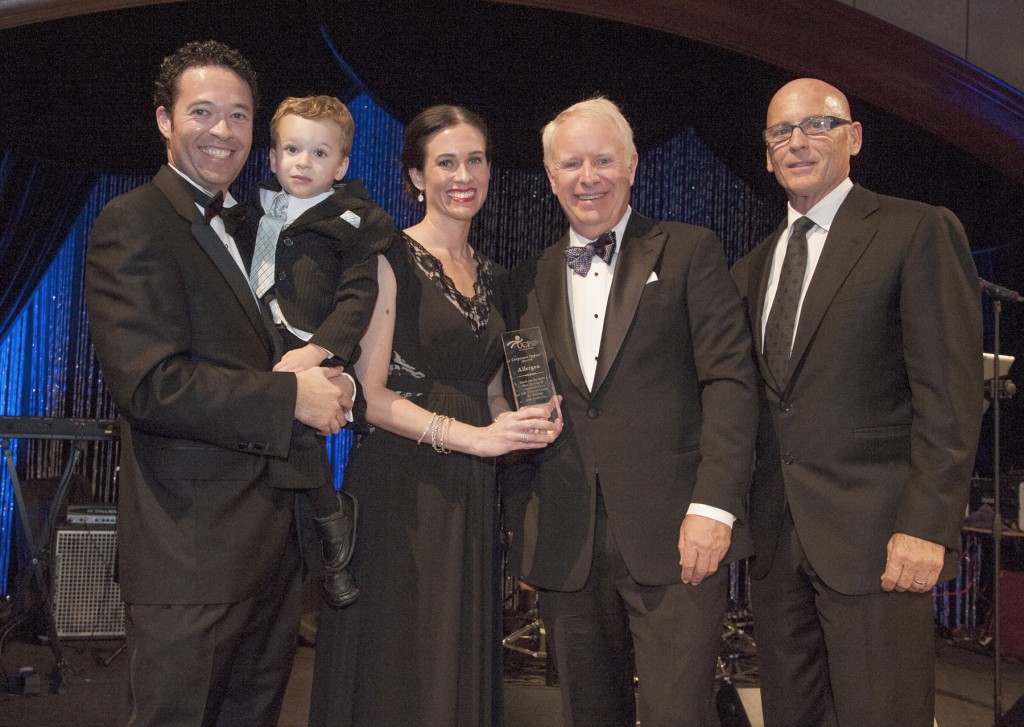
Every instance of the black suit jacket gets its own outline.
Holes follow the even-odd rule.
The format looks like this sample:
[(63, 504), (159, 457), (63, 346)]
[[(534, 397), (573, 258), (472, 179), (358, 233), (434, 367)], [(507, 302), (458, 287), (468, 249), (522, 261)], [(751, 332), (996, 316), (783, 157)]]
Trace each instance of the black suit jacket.
[[(294, 327), (314, 334), (310, 341), (332, 352), (342, 365), (349, 367), (357, 358), (358, 344), (369, 322), (377, 295), (377, 255), (386, 252), (394, 236), (394, 224), (390, 216), (374, 203), (360, 180), (352, 179), (339, 184), (331, 196), (307, 210), (281, 232), (276, 250), (274, 294), (287, 321)], [(246, 201), (244, 221), (235, 235), (244, 263), (251, 265), (259, 222), (264, 213), (257, 188)], [(275, 178), (260, 186), (277, 192), (282, 189)]]
[(228, 603), (252, 597), (264, 587), (282, 560), (291, 531), (293, 495), (271, 488), (270, 461), (284, 462), (289, 454), (296, 393), (295, 376), (269, 372), (281, 349), (242, 272), (213, 229), (203, 222), (187, 182), (165, 165), (153, 181), (112, 200), (99, 215), (92, 231), (86, 261), (85, 281), (92, 336), (105, 381), (124, 419), (118, 509), (119, 582), (126, 602), (166, 604)]
[(644, 585), (665, 585), (680, 582), (678, 532), (691, 500), (723, 509), (737, 516), (728, 560), (749, 554), (745, 510), (756, 428), (756, 377), (744, 315), (718, 239), (711, 231), (680, 223), (651, 221), (633, 211), (621, 243), (608, 302), (593, 390), (587, 388), (578, 360), (568, 297), (565, 258), (568, 236), (515, 270), (512, 279), (519, 327), (541, 326), (557, 392), (563, 396), (564, 431), (554, 446), (537, 454), (522, 531), (522, 578), (531, 584), (553, 590), (577, 590), (586, 582), (592, 560), (598, 478), (610, 524), (631, 575)]
[(757, 467), (751, 493), (751, 525), (756, 551), (753, 575), (761, 578), (771, 566), (787, 503), (808, 560), (827, 585), (844, 594), (878, 593), (892, 533), (901, 532), (946, 545), (948, 554), (942, 578), (952, 577), (979, 433), (983, 402), (981, 313), (978, 279), (962, 225), (949, 210), (876, 194), (855, 185), (837, 213), (803, 302), (787, 381), (775, 382), (761, 355), (761, 321), (772, 253), (782, 227), (736, 264), (732, 274), (748, 309), (761, 376), (761, 415)]

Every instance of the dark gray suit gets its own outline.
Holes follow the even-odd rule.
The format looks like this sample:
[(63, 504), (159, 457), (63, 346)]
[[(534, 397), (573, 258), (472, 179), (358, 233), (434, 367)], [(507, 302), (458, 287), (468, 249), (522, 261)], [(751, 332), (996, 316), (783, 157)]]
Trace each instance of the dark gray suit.
[[(214, 230), (204, 223), (187, 182), (165, 165), (153, 181), (111, 201), (96, 220), (89, 243), (85, 280), (92, 335), (105, 380), (124, 420), (118, 519), (119, 580), (131, 619), (133, 607), (172, 607), (164, 642), (182, 650), (140, 656), (138, 669), (149, 681), (132, 689), (155, 689), (143, 702), (158, 705), (153, 714), (137, 715), (136, 724), (172, 724), (190, 709), (255, 724), (276, 718), (290, 666), (298, 619), (299, 557), (292, 522), (292, 494), (271, 487), (275, 468), (288, 458), (296, 395), (296, 377), (269, 372), (281, 349), (242, 272)], [(190, 658), (195, 643), (179, 644), (175, 638), (189, 639), (195, 625), (227, 610), (211, 673), (197, 673)], [(232, 618), (230, 604), (255, 604), (244, 617)]]
[[(617, 256), (592, 390), (586, 385), (578, 359), (568, 295), (565, 258), (568, 236), (515, 270), (512, 280), (520, 327), (541, 326), (557, 392), (563, 396), (564, 430), (558, 441), (532, 458), (536, 469), (522, 529), (522, 579), (549, 592), (577, 592), (591, 579), (611, 581), (625, 576), (638, 598), (660, 601), (671, 588), (688, 604), (663, 621), (631, 621), (641, 693), (641, 721), (656, 725), (679, 704), (691, 715), (700, 714), (708, 701), (725, 602), (725, 568), (697, 588), (681, 584), (679, 530), (691, 501), (719, 508), (737, 516), (727, 562), (750, 554), (744, 506), (750, 478), (757, 413), (754, 368), (744, 315), (718, 240), (709, 230), (675, 222), (656, 223), (632, 212)], [(600, 673), (613, 668), (593, 662), (572, 699), (605, 708), (607, 697)], [(595, 572), (596, 551), (609, 552), (623, 570), (618, 575)], [(569, 624), (554, 623), (561, 669), (568, 643), (575, 643)], [(609, 612), (618, 612), (623, 595), (610, 586), (606, 601)], [(682, 637), (687, 646), (661, 651), (658, 646), (678, 643)], [(621, 649), (630, 649), (628, 632), (623, 632)], [(621, 723), (622, 716), (608, 715), (607, 724)], [(645, 694), (653, 710), (645, 716)], [(565, 676), (562, 690), (574, 689)]]
[[(942, 580), (953, 576), (982, 413), (981, 321), (978, 279), (962, 226), (948, 210), (876, 194), (855, 185), (839, 209), (806, 292), (793, 347), (788, 381), (775, 382), (761, 354), (761, 323), (773, 251), (782, 227), (736, 264), (732, 274), (748, 309), (762, 381), (757, 467), (750, 495), (750, 524), (755, 543), (753, 610), (764, 659), (775, 654), (786, 663), (768, 669), (775, 675), (789, 669), (805, 684), (763, 688), (768, 724), (829, 724), (829, 705), (865, 724), (930, 724), (933, 681), (929, 594), (883, 594), (880, 585), (890, 537), (897, 531), (947, 546)], [(794, 602), (803, 589), (818, 589), (819, 606), (799, 615)], [(877, 652), (867, 660), (843, 654), (843, 643), (861, 643)], [(816, 668), (834, 661), (832, 676), (811, 677)], [(791, 566), (803, 573), (802, 579), (784, 576)], [(821, 636), (817, 616), (826, 622)]]

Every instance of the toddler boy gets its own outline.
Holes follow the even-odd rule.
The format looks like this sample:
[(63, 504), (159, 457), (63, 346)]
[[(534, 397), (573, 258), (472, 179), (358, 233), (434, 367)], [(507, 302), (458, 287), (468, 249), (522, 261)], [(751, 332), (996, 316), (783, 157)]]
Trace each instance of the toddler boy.
[[(284, 99), (272, 117), (270, 164), (275, 177), (261, 183), (247, 201), (244, 219), (234, 236), (244, 256), (250, 256), (250, 284), (255, 294), (266, 303), (285, 342), (286, 352), (273, 370), (297, 372), (323, 364), (349, 368), (358, 356), (358, 343), (367, 326), (377, 297), (376, 255), (387, 251), (394, 233), (393, 220), (371, 200), (361, 180), (342, 181), (348, 168), (354, 133), (353, 117), (338, 99), (326, 96)], [(324, 440), (307, 427), (290, 458), (306, 475), (316, 531), (321, 541), (324, 596), (335, 609), (353, 603), (359, 592), (347, 567), (354, 549), (357, 505), (351, 494), (334, 492)]]

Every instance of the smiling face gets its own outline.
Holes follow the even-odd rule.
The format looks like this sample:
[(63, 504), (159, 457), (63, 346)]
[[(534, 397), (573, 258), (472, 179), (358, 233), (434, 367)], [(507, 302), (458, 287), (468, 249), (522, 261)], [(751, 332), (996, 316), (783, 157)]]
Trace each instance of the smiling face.
[[(838, 126), (820, 135), (808, 136), (799, 128), (793, 130), (792, 136), (786, 141), (767, 145), (766, 152), (767, 168), (786, 191), (793, 208), (801, 213), (805, 213), (850, 175), (850, 158), (860, 152), (863, 131), (858, 121), (851, 124)], [(845, 96), (834, 87), (814, 79), (799, 79), (788, 84), (778, 91), (769, 105), (766, 120), (766, 128), (782, 123), (797, 124), (813, 115), (830, 115), (850, 120), (850, 109)]]
[(427, 216), (435, 215), (468, 221), (478, 212), (486, 198), (489, 181), (489, 163), (486, 156), (486, 142), (481, 131), (469, 123), (460, 123), (439, 131), (426, 142), (423, 169), (409, 169), (409, 176), (414, 186), (423, 192), (427, 206)]
[(551, 187), (572, 227), (578, 234), (587, 239), (593, 239), (615, 226), (622, 218), (629, 204), (631, 188), (634, 181), (638, 158), (636, 152), (628, 153), (623, 137), (611, 119), (589, 114), (571, 116), (560, 123), (551, 136), (549, 154), (545, 164)]
[(177, 97), (172, 110), (160, 105), (155, 112), (158, 128), (166, 140), (169, 163), (196, 183), (213, 193), (226, 192), (246, 162), (252, 143), (253, 100), (249, 86), (233, 71), (220, 66), (189, 67), (179, 76)]
[(307, 199), (330, 190), (334, 182), (343, 179), (349, 165), (349, 157), (342, 154), (344, 140), (341, 130), (334, 121), (327, 119), (309, 119), (295, 115), (285, 115), (278, 121), (274, 146), (270, 152), (270, 165), (283, 189), (293, 196), (302, 199)]

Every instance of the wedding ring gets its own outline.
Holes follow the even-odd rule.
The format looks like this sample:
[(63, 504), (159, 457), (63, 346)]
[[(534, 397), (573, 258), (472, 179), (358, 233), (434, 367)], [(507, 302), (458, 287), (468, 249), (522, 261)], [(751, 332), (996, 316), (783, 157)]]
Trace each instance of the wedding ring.
[(524, 431), (522, 438), (522, 442), (525, 443), (529, 443), (530, 439), (529, 440), (529, 435), (525, 432)]
[(913, 579), (913, 583), (920, 585), (926, 585), (926, 581), (919, 580), (917, 579)]

